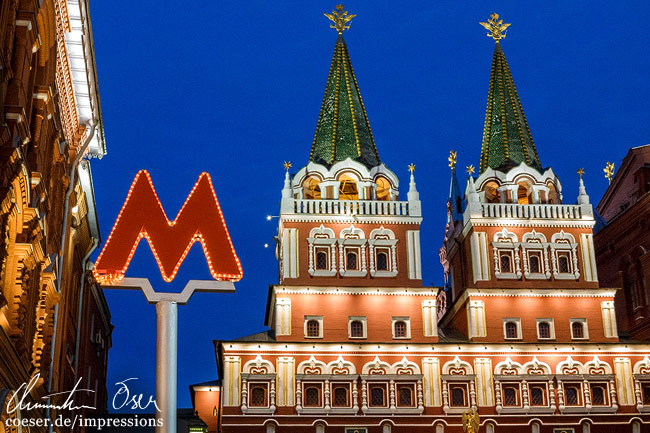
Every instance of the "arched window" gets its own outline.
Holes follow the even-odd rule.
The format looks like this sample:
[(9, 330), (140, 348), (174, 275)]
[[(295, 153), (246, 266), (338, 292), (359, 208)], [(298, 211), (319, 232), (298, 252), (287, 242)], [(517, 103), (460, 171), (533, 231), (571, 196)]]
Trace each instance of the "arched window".
[(391, 186), (390, 182), (386, 177), (381, 176), (376, 179), (377, 188), (376, 189), (376, 196), (377, 200), (384, 201), (389, 201), (391, 198), (390, 190), (391, 192)]
[(356, 180), (347, 175), (341, 175), (338, 179), (340, 183), (339, 186), (339, 200), (359, 200), (359, 194)]
[(518, 328), (517, 323), (510, 321), (505, 323), (505, 334), (506, 338), (510, 339), (514, 339), (518, 338)]
[(538, 386), (533, 386), (531, 387), (530, 388), (530, 401), (532, 406), (544, 406), (545, 404), (545, 392), (543, 388)]
[(577, 322), (577, 321), (572, 323), (571, 328), (572, 334), (572, 338), (576, 339), (580, 339), (585, 338), (584, 330), (584, 326), (582, 322)]
[(466, 401), (466, 391), (464, 387), (460, 386), (451, 386), (451, 405), (453, 406), (462, 407), (467, 406)]
[(333, 395), (334, 395), (333, 402), (333, 406), (340, 407), (345, 407), (349, 406), (348, 397), (348, 390), (347, 386), (334, 386), (334, 390)]
[(607, 401), (606, 402), (606, 397), (605, 388), (600, 385), (596, 385), (591, 387), (591, 390), (592, 404), (601, 406), (606, 405)]
[(550, 204), (554, 204), (559, 203), (559, 199), (558, 196), (557, 191), (554, 184), (548, 184), (549, 191), (548, 194), (548, 203)]
[(496, 182), (492, 181), (485, 184), (484, 188), (485, 194), (485, 199), (487, 203), (500, 203), (501, 200), (499, 191), (498, 190), (499, 185)]
[(502, 253), (500, 256), (501, 273), (512, 273), (512, 264), (511, 266), (512, 259), (511, 255), (508, 253)]
[(370, 391), (371, 397), (371, 405), (374, 406), (385, 406), (386, 404), (385, 394), (385, 390), (383, 387), (379, 386), (373, 386), (375, 387), (371, 387), (371, 393)]
[(403, 321), (396, 321), (394, 324), (394, 330), (395, 338), (403, 338), (407, 337), (407, 326), (405, 322)]
[(304, 407), (321, 407), (321, 395), (320, 388), (314, 385), (310, 386), (306, 386), (304, 393)]
[(565, 388), (565, 401), (567, 406), (578, 406), (580, 403), (579, 396), (580, 396), (578, 387), (575, 385), (566, 385)]
[(509, 386), (511, 387), (504, 387), (503, 390), (503, 405), (506, 406), (518, 406), (518, 394), (517, 389), (514, 389), (516, 388)]
[(388, 269), (388, 257), (387, 253), (383, 252), (378, 252), (376, 258), (376, 269), (379, 271), (387, 271)]
[(409, 386), (400, 386), (398, 392), (398, 406), (404, 406), (408, 407), (413, 406), (413, 389)]
[(539, 254), (530, 254), (529, 257), (529, 265), (530, 273), (540, 273), (541, 266), (540, 265), (540, 258)]
[(302, 185), (303, 189), (303, 198), (308, 199), (321, 199), (321, 191), (319, 186), (320, 180), (317, 176), (309, 176), (304, 180)]
[(355, 252), (347, 252), (346, 257), (346, 270), (357, 270), (358, 268), (357, 253)]
[(321, 270), (326, 270), (329, 268), (328, 265), (328, 254), (324, 251), (318, 251), (316, 255), (316, 269)]
[(551, 338), (551, 328), (549, 323), (547, 322), (540, 322), (538, 325), (538, 334), (540, 339), (547, 339)]
[(532, 188), (526, 183), (519, 183), (517, 194), (517, 200), (518, 204), (529, 204), (533, 203), (532, 196)]
[(560, 273), (569, 273), (570, 271), (569, 257), (568, 253), (560, 252), (562, 253), (558, 253), (558, 269)]
[(350, 336), (353, 338), (363, 338), (364, 335), (363, 324), (360, 320), (355, 320), (350, 323)]
[(266, 397), (266, 385), (257, 384), (255, 385), (251, 385), (250, 390), (249, 406), (253, 407), (262, 407), (267, 406)]
[(319, 337), (320, 335), (320, 324), (318, 320), (312, 319), (307, 322), (307, 336), (310, 337)]

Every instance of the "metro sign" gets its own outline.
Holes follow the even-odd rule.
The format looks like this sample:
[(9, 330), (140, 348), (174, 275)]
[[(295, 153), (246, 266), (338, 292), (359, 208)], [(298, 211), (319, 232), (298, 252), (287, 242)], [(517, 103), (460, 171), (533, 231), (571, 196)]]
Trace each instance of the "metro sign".
[(139, 170), (132, 184), (125, 201), (102, 251), (95, 262), (93, 273), (100, 284), (113, 284), (123, 279), (141, 239), (146, 239), (154, 255), (164, 281), (171, 282), (175, 277), (179, 268), (195, 242), (200, 242), (212, 277), (216, 280), (225, 281), (238, 281), (243, 277), (242, 268), (231, 241), (224, 218), (208, 173), (202, 172), (174, 220), (169, 220), (157, 195), (149, 174), (146, 170)]

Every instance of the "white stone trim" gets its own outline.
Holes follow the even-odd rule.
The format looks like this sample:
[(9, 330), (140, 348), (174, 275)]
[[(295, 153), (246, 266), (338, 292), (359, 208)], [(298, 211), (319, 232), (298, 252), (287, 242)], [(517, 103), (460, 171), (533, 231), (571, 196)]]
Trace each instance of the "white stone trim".
[[(351, 339), (366, 339), (367, 337), (367, 320), (366, 316), (348, 316), (348, 338)], [(361, 337), (354, 337), (352, 336), (351, 325), (353, 321), (358, 321), (362, 323), (362, 328), (363, 332)]]
[[(411, 338), (411, 331), (410, 316), (392, 316), (392, 323), (391, 327), (392, 337), (394, 339), (402, 340)], [(406, 337), (397, 337), (395, 334), (395, 324), (398, 322), (404, 322), (406, 325)]]
[(422, 300), (423, 327), (423, 332), (425, 337), (433, 337), (438, 336), (437, 317), (437, 303), (436, 299)]
[[(323, 337), (323, 316), (315, 315), (305, 315), (304, 318), (304, 338), (309, 339), (322, 339)], [(319, 324), (319, 335), (317, 336), (308, 336), (308, 332), (307, 325), (309, 321), (314, 320), (316, 320)]]
[[(556, 336), (555, 335), (555, 329), (554, 318), (536, 318), (536, 331), (538, 340), (544, 341), (547, 340), (555, 340)], [(546, 338), (541, 337), (539, 330), (539, 327), (540, 323), (547, 323), (549, 324), (549, 328), (550, 336)]]

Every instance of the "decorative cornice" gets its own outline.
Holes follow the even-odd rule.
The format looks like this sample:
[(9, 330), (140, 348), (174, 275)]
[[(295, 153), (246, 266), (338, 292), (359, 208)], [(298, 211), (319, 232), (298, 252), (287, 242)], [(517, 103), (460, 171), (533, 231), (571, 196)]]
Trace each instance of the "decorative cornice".
[(414, 288), (403, 288), (373, 287), (337, 287), (333, 286), (325, 287), (284, 286), (283, 286), (273, 286), (273, 293), (278, 297), (285, 295), (291, 295), (295, 294), (302, 295), (316, 294), (321, 295), (347, 295), (402, 296), (412, 296), (435, 297), (439, 292), (440, 288), (436, 287)]

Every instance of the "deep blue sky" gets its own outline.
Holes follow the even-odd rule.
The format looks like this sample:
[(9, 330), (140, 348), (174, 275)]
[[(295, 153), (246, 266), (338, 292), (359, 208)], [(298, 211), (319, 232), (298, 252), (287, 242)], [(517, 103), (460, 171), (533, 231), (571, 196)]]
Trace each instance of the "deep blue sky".
[[(157, 0), (90, 1), (108, 156), (92, 165), (102, 234), (106, 239), (137, 169), (148, 169), (168, 215), (173, 219), (201, 171), (209, 171), (245, 273), (234, 294), (196, 294), (186, 306), (179, 307), (179, 407), (190, 407), (188, 385), (217, 378), (212, 339), (229, 339), (262, 331), (267, 288), (278, 280), (273, 248), (264, 249), (275, 233), (277, 220), (266, 222), (266, 214), (277, 214), (283, 179), (282, 161), (291, 160), (296, 170), (307, 163), (336, 37), (323, 13), (333, 10), (333, 1), (162, 2)], [(382, 162), (402, 177), (401, 197), (408, 190), (407, 164), (416, 163), (416, 179), (423, 206), (422, 253), (425, 284), (441, 285), (442, 274), (437, 251), (442, 242), (449, 177), (447, 157), (450, 148), (458, 151), (459, 166), (478, 165), (493, 45), (479, 24), (495, 11), (512, 24), (503, 45), (543, 166), (552, 166), (563, 183), (564, 201), (572, 204), (577, 194), (577, 169), (584, 166), (586, 189), (595, 203), (608, 185), (601, 169), (609, 159), (618, 165), (629, 147), (650, 143), (650, 45), (649, 41), (650, 5), (647, 1), (413, 1), (407, 3), (376, 1), (346, 1), (346, 9), (357, 14), (345, 36)], [(155, 311), (138, 292), (107, 291), (114, 329), (108, 376), (109, 396), (117, 380), (140, 377), (137, 393), (155, 394)], [(147, 245), (142, 243), (127, 276), (148, 276), (159, 290), (166, 289)], [(199, 245), (195, 245), (173, 284), (175, 291), (191, 278), (209, 278)]]

